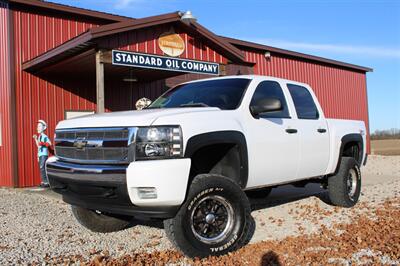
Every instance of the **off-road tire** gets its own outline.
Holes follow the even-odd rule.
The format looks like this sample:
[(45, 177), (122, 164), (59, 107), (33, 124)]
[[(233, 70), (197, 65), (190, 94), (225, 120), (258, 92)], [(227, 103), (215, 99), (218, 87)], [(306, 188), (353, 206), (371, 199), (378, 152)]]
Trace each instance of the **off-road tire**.
[[(349, 208), (354, 206), (358, 201), (360, 195), (361, 189), (361, 174), (359, 166), (356, 160), (352, 157), (342, 157), (339, 168), (337, 174), (328, 178), (328, 188), (329, 198), (332, 204), (338, 206), (345, 207)], [(348, 182), (349, 178), (354, 181), (350, 187)], [(356, 186), (352, 194), (351, 189), (355, 186)], [(354, 177), (350, 177), (351, 174)]]
[[(187, 198), (174, 218), (164, 220), (164, 227), (167, 235), (171, 242), (183, 253), (189, 257), (206, 257), (210, 255), (218, 256), (235, 250), (246, 244), (251, 236), (252, 232), (251, 208), (246, 195), (236, 182), (226, 177), (212, 174), (202, 174), (195, 177), (189, 189)], [(224, 227), (229, 229), (225, 234), (221, 233), (222, 237), (218, 242), (212, 243), (206, 243), (199, 238), (199, 233), (195, 233), (196, 219), (194, 215), (201, 207), (203, 202), (212, 213), (212, 203), (218, 202), (218, 198), (232, 207), (230, 208), (220, 207), (216, 210), (230, 210), (231, 216), (227, 215), (226, 217), (234, 217), (230, 221), (231, 227)], [(219, 214), (215, 211), (216, 217), (224, 217)], [(207, 199), (210, 205), (207, 205)]]
[(246, 191), (246, 195), (250, 198), (260, 199), (265, 198), (267, 198), (270, 194), (272, 192), (272, 188), (268, 187), (264, 188), (258, 189)]
[(71, 208), (74, 216), (80, 224), (91, 231), (104, 233), (111, 232), (119, 231), (124, 229), (128, 227), (130, 223), (130, 217), (120, 216), (119, 217), (115, 216), (115, 217), (84, 208), (72, 205)]

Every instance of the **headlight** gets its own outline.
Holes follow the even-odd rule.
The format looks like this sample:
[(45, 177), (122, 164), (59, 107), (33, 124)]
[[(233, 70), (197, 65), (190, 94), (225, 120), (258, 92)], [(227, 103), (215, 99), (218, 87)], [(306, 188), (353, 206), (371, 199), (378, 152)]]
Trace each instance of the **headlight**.
[(157, 159), (177, 158), (182, 156), (183, 149), (182, 144), (182, 134), (180, 126), (156, 126), (154, 127), (142, 127), (138, 129), (136, 140), (136, 160)]

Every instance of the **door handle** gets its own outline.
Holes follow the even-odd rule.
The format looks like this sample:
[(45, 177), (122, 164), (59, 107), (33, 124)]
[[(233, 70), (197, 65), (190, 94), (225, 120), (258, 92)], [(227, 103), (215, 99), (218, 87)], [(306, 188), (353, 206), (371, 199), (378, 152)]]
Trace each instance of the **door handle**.
[(323, 128), (320, 128), (316, 130), (320, 133), (326, 133), (327, 130)]
[(290, 128), (286, 129), (286, 132), (290, 134), (294, 134), (297, 133), (297, 129), (293, 129)]

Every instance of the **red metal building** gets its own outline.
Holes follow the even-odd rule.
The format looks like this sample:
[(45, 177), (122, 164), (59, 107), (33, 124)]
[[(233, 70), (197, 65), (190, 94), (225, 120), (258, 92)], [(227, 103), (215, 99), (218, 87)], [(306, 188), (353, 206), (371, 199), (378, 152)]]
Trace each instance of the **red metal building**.
[[(40, 181), (36, 157), (36, 149), (32, 139), (38, 118), (46, 120), (49, 126), (48, 135), (52, 137), (57, 122), (64, 119), (68, 111), (111, 111), (134, 109), (136, 100), (144, 96), (153, 100), (168, 88), (183, 81), (207, 77), (203, 74), (146, 68), (121, 66), (113, 63), (111, 51), (127, 51), (149, 55), (165, 56), (168, 50), (181, 53), (176, 58), (219, 64), (219, 75), (252, 73), (286, 78), (310, 84), (314, 89), (328, 118), (336, 118), (364, 120), (368, 128), (368, 113), (366, 75), (371, 69), (328, 59), (220, 36), (216, 35), (195, 22), (183, 22), (179, 12), (138, 19), (124, 17), (36, 0), (0, 0), (0, 186), (21, 187), (37, 185)], [(104, 83), (104, 96), (98, 89), (99, 77)], [(172, 37), (163, 44), (159, 40), (166, 34)]]

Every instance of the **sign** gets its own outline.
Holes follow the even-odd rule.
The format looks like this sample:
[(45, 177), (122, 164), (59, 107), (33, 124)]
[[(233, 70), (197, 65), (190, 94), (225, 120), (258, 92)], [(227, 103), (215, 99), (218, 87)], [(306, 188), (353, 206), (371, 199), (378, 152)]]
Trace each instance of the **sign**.
[(173, 57), (176, 57), (180, 55), (184, 52), (185, 48), (185, 43), (181, 37), (172, 30), (169, 31), (161, 34), (158, 39), (158, 44), (161, 50), (166, 54)]
[(118, 65), (134, 67), (155, 69), (173, 71), (191, 73), (196, 73), (214, 75), (219, 75), (219, 64), (192, 60), (169, 57), (147, 54), (114, 50), (112, 50), (112, 65)]

